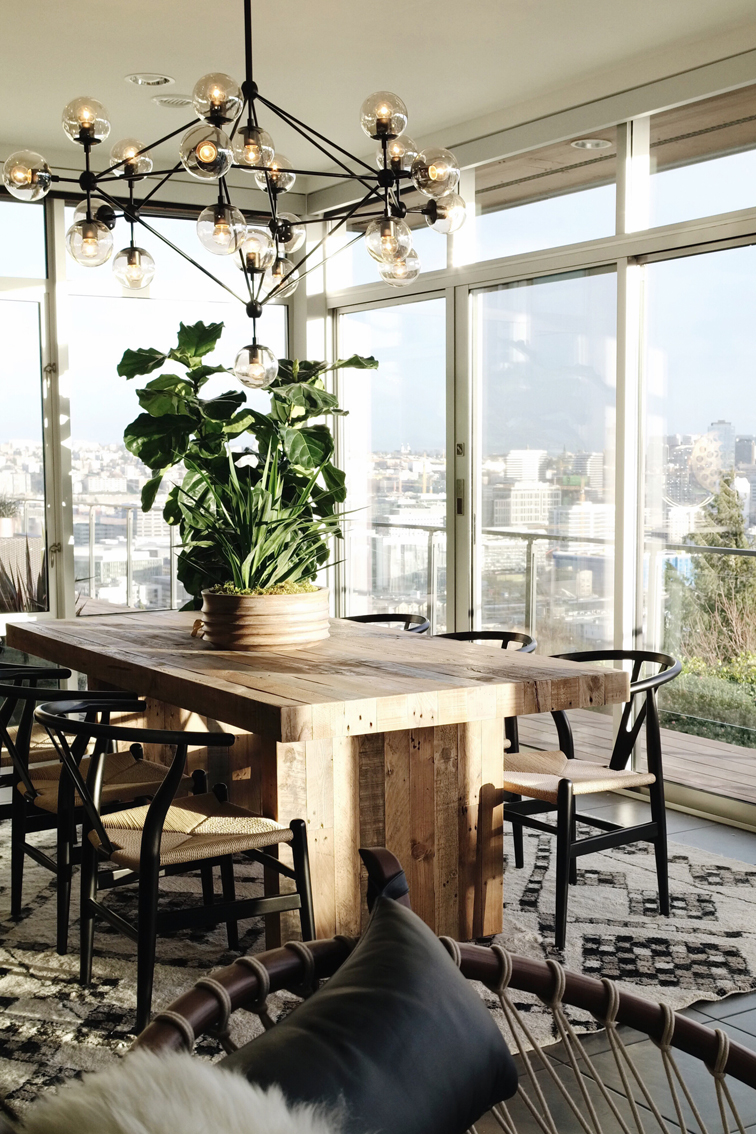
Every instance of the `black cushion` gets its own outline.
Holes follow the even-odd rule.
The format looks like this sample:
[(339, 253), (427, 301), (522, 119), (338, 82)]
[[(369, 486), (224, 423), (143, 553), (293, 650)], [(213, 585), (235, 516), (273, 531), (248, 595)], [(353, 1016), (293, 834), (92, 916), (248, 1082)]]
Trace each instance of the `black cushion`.
[(415, 913), (386, 896), (378, 897), (369, 924), (356, 949), (334, 976), (281, 1023), (222, 1061), (225, 1067), (243, 1073), (249, 1081), (265, 1086), (277, 1083), (291, 1102), (322, 1102), (345, 1109), (344, 1134), (462, 1134), (495, 1103), (512, 1096), (517, 1088), (517, 1072), (503, 1036), (474, 988), (460, 973), (440, 941)]

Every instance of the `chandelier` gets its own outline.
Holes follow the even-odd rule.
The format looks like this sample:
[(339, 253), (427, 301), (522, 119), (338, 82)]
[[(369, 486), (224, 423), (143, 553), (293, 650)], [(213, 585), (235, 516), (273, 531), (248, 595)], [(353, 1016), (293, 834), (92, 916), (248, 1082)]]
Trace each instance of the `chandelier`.
[[(112, 258), (113, 273), (124, 288), (137, 291), (148, 286), (157, 270), (153, 256), (135, 242), (135, 227), (140, 225), (243, 303), (252, 322), (252, 342), (237, 352), (233, 371), (244, 386), (267, 388), (278, 374), (277, 358), (257, 339), (257, 324), (267, 303), (293, 294), (303, 276), (326, 260), (326, 240), (351, 219), (362, 225), (367, 252), (377, 263), (379, 276), (392, 287), (405, 287), (418, 277), (421, 268), (407, 220), (408, 213), (422, 213), (428, 227), (441, 234), (452, 234), (465, 222), (466, 205), (456, 191), (461, 171), (453, 154), (440, 146), (419, 150), (407, 133), (407, 107), (397, 95), (382, 90), (371, 95), (362, 104), (359, 121), (366, 136), (378, 143), (374, 167), (262, 96), (253, 77), (251, 0), (244, 0), (245, 32), (245, 79), (241, 85), (224, 73), (208, 73), (195, 84), (192, 100), (196, 118), (149, 145), (128, 137), (112, 146), (108, 170), (96, 173), (91, 167), (92, 150), (109, 137), (111, 126), (105, 107), (89, 96), (72, 100), (63, 111), (62, 126), (69, 139), (82, 148), (85, 168), (78, 179), (55, 175), (41, 154), (27, 150), (16, 151), (3, 163), (2, 181), (10, 194), (21, 201), (39, 201), (56, 182), (78, 184), (84, 195), (65, 238), (68, 252), (81, 266), (99, 267)], [(237, 256), (247, 295), (240, 295), (149, 224), (142, 211), (160, 189), (183, 169), (199, 181), (217, 185), (217, 199), (198, 214), (197, 235), (204, 248), (217, 256)], [(358, 201), (329, 215), (330, 231), (295, 263), (291, 257), (305, 245), (307, 223), (319, 223), (280, 209), (280, 199), (293, 188), (298, 174), (359, 182), (364, 193)], [(263, 108), (304, 138), (339, 169), (330, 173), (294, 168), (257, 119)], [(247, 172), (267, 197), (267, 212), (248, 210), (251, 220), (232, 202), (227, 177), (232, 168)], [(151, 151), (181, 134), (177, 164), (169, 169), (155, 170)], [(113, 256), (113, 230), (119, 216), (130, 223), (130, 243)], [(424, 203), (408, 206), (402, 197), (414, 187)], [(148, 177), (160, 179), (142, 196)], [(320, 252), (320, 259), (305, 267)]]

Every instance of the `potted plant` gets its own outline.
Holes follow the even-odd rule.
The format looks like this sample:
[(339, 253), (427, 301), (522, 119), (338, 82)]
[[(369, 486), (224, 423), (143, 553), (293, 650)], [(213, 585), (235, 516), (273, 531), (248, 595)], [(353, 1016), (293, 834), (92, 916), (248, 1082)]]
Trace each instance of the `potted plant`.
[(208, 399), (200, 393), (211, 375), (227, 369), (202, 362), (217, 344), (224, 324), (197, 325), (180, 325), (177, 345), (166, 353), (152, 348), (125, 351), (117, 372), (127, 379), (160, 371), (170, 362), (181, 364), (185, 374), (161, 373), (136, 392), (143, 411), (124, 431), (125, 444), (153, 473), (142, 489), (142, 510), (151, 510), (166, 474), (183, 465), (183, 477), (170, 488), (163, 512), (166, 523), (179, 526), (182, 549), (178, 557), (177, 575), (192, 598), (185, 609), (201, 609), (205, 639), (218, 648), (243, 650), (303, 646), (328, 636), (328, 590), (315, 584), (316, 574), (328, 562), (331, 537), (342, 538), (339, 510), (346, 497), (345, 474), (333, 464), (334, 440), (328, 424), (314, 419), (344, 413), (322, 379), (327, 372), (342, 368), (373, 369), (378, 361), (358, 356), (332, 363), (279, 359), (278, 375), (268, 389), (272, 402), (267, 415), (247, 406), (245, 392), (236, 389)]
[(0, 538), (4, 538), (13, 537), (15, 528), (14, 521), (18, 515), (19, 511), (19, 503), (7, 495), (0, 495)]

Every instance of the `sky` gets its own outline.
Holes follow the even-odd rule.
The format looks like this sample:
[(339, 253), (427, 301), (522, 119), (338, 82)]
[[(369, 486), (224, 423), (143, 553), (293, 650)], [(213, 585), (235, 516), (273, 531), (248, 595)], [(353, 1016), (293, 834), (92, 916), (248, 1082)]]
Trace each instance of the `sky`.
[[(579, 277), (494, 293), (474, 300), (481, 322), (476, 359), (481, 382), (484, 446), (489, 451), (525, 446), (602, 448), (611, 426), (615, 292), (613, 276)], [(715, 419), (731, 420), (737, 433), (756, 433), (756, 400), (751, 396), (756, 369), (756, 339), (752, 333), (756, 296), (756, 250), (746, 247), (647, 265), (646, 275), (649, 402), (664, 432), (704, 432)], [(227, 322), (217, 359), (228, 365), (250, 335), (244, 308), (149, 235), (140, 232), (140, 242), (154, 253), (159, 265), (150, 299), (121, 299), (108, 266), (95, 271), (71, 265), (69, 324), (72, 431), (74, 439), (116, 442), (137, 410), (134, 387), (114, 373), (125, 347), (171, 345), (180, 319)], [(362, 399), (360, 441), (380, 450), (407, 447), (417, 451), (444, 446), (445, 437), (445, 340), (442, 299), (343, 318), (341, 352), (374, 353), (384, 364), (376, 375), (349, 378), (350, 398)], [(614, 186), (605, 186), (478, 217), (478, 257), (501, 256), (610, 234), (613, 224)], [(4, 347), (0, 360), (0, 439), (40, 436), (40, 402), (27, 397), (39, 383), (39, 313), (35, 291), (23, 286), (0, 297), (0, 330)], [(754, 205), (756, 150), (657, 174), (652, 178), (651, 221), (661, 224)], [(37, 276), (45, 254), (40, 207), (0, 202), (0, 275)], [(443, 265), (446, 242), (428, 229), (417, 238), (426, 269)], [(261, 325), (275, 354), (285, 350), (282, 308), (270, 309)], [(192, 222), (161, 222), (172, 239), (198, 253)], [(360, 245), (348, 256), (354, 283), (375, 275)], [(242, 276), (223, 262), (229, 285), (239, 290)], [(128, 241), (122, 222), (116, 232), (116, 248)], [(220, 258), (206, 256), (216, 270)], [(218, 381), (233, 386), (231, 375)]]

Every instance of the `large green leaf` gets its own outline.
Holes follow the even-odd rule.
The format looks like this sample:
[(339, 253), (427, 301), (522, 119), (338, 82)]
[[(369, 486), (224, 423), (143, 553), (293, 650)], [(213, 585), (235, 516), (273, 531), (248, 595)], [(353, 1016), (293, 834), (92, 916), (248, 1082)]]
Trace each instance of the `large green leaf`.
[(246, 401), (246, 395), (239, 391), (228, 391), (215, 398), (201, 403), (202, 410), (206, 417), (214, 421), (229, 421)]
[(196, 361), (213, 350), (223, 330), (224, 323), (214, 323), (206, 325), (201, 321), (189, 326), (181, 323), (178, 335), (177, 347), (171, 353), (172, 357), (181, 356), (181, 362), (186, 358)]
[(158, 474), (152, 477), (143, 487), (141, 493), (141, 503), (142, 511), (146, 512), (150, 511), (155, 501), (156, 496), (162, 482), (165, 470), (161, 470)]
[(160, 376), (152, 381), (144, 388), (137, 391), (140, 406), (155, 417), (171, 414), (186, 414), (199, 417), (191, 412), (196, 406), (196, 397), (191, 384), (175, 375), (170, 374)]
[(189, 377), (196, 389), (201, 388), (206, 382), (211, 375), (218, 373), (233, 373), (230, 369), (220, 365), (216, 366), (200, 365), (191, 369)]
[(117, 370), (118, 375), (130, 379), (136, 376), (147, 374), (152, 372), (164, 364), (167, 355), (153, 348), (140, 348), (136, 350), (126, 349), (118, 365)]
[(124, 431), (124, 442), (128, 450), (138, 457), (151, 469), (168, 468), (182, 460), (186, 452), (191, 434), (196, 424), (193, 418), (183, 415), (166, 415), (155, 417), (145, 413), (138, 416)]
[(333, 452), (333, 438), (327, 426), (323, 425), (317, 425), (300, 429), (285, 427), (281, 432), (284, 450), (292, 464), (307, 469), (316, 469), (329, 459)]

